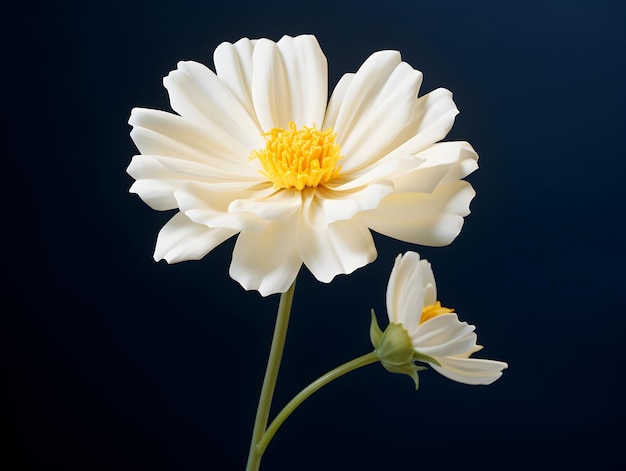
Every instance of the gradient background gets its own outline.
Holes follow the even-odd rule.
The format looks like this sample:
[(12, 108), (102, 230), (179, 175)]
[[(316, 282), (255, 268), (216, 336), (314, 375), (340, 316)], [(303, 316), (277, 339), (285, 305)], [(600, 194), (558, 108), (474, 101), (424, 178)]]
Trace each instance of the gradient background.
[(373, 365), (339, 380), (306, 402), (282, 427), (263, 460), (263, 470), (465, 470), (617, 468), (624, 464), (624, 253), (624, 223), (626, 7), (622, 0), (482, 1), (193, 2), (58, 2), (7, 3), (2, 15), (2, 85), (4, 197), (0, 409), (3, 421), (2, 459), (7, 470), (243, 470), (278, 299), (245, 291), (227, 275), (234, 238), (200, 261), (171, 266), (151, 260), (156, 234), (171, 214), (155, 212), (127, 191), (133, 180), (124, 171), (136, 149), (129, 137), (128, 115), (133, 106), (170, 110), (161, 79), (181, 60), (197, 60), (212, 67), (212, 51), (221, 41), (314, 33), (328, 58), (331, 88), (343, 73), (355, 71), (370, 53), (384, 48), (401, 50), (404, 60), (425, 73), (422, 94), (440, 86), (453, 90), (460, 113), (448, 140), (469, 140), (480, 155), (480, 169), (469, 178), (478, 193), (461, 235), (449, 248), (423, 248), (376, 236), (379, 260), (326, 286), (301, 271), (275, 404), (282, 405), (314, 377), (368, 350), (369, 311), (373, 306), (383, 320), (385, 284), (397, 253), (416, 249), (433, 262), (441, 299), (476, 326), (484, 356), (510, 362), (502, 379), (487, 388), (454, 383), (430, 371), (422, 373), (420, 391), (414, 392), (411, 380)]

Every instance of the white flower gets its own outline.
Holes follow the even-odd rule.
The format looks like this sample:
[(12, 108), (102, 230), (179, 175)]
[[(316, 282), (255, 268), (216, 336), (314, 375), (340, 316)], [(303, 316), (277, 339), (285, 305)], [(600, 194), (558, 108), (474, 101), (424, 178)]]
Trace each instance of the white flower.
[(451, 128), (457, 111), (450, 91), (439, 88), (417, 99), (422, 74), (404, 62), (396, 50), (373, 53), (356, 72), (343, 75), (327, 103), (327, 62), (315, 36), (284, 37), (279, 41), (242, 39), (233, 44), (223, 42), (214, 52), (215, 73), (198, 62), (183, 62), (163, 80), (175, 114), (137, 107), (131, 112), (132, 137), (141, 155), (134, 156), (127, 171), (136, 181), (130, 189), (156, 210), (179, 210), (160, 231), (153, 258), (171, 263), (201, 258), (232, 235), (238, 234), (229, 274), (246, 289), (256, 289), (263, 295), (287, 291), (303, 262), (319, 281), (329, 282), (338, 274), (347, 274), (375, 260), (376, 251), (370, 229), (407, 242), (433, 246), (448, 245), (460, 231), (475, 191), (462, 179), (477, 168), (477, 155), (467, 142), (440, 142)]
[(383, 334), (379, 331), (374, 317), (372, 340), (380, 354), (383, 365), (391, 371), (409, 374), (417, 382), (413, 360), (425, 361), (442, 375), (459, 382), (469, 384), (489, 384), (497, 380), (508, 365), (500, 361), (470, 358), (470, 355), (483, 348), (476, 344), (477, 338), (474, 326), (460, 321), (452, 309), (442, 307), (436, 297), (436, 286), (430, 263), (426, 260), (421, 260), (416, 252), (408, 252), (397, 257), (387, 286), (386, 303), (390, 325)]

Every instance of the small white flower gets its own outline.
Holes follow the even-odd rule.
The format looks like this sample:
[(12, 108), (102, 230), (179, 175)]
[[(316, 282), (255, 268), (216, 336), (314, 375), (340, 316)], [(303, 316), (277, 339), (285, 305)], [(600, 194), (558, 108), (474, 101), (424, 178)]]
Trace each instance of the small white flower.
[(136, 180), (130, 189), (156, 210), (179, 210), (159, 233), (153, 258), (171, 263), (199, 259), (227, 239), (238, 234), (229, 274), (246, 289), (256, 289), (263, 295), (287, 291), (303, 263), (321, 282), (329, 282), (338, 274), (347, 274), (375, 260), (376, 251), (370, 229), (407, 242), (432, 246), (447, 245), (458, 235), (474, 194), (471, 185), (462, 179), (477, 168), (477, 155), (467, 142), (439, 142), (450, 130), (458, 112), (449, 91), (441, 88), (417, 98), (423, 74), (402, 61), (397, 50), (373, 53), (355, 73), (344, 74), (327, 102), (327, 61), (314, 36), (284, 37), (279, 41), (242, 39), (233, 44), (223, 42), (214, 52), (215, 73), (198, 62), (183, 62), (163, 80), (175, 114), (145, 108), (133, 108), (129, 122), (133, 127), (131, 136), (141, 155), (134, 156), (127, 172)]
[(413, 361), (418, 360), (427, 362), (442, 375), (459, 382), (469, 384), (490, 384), (502, 376), (502, 370), (508, 367), (507, 363), (499, 361), (470, 358), (470, 355), (483, 348), (476, 344), (475, 327), (459, 320), (454, 310), (443, 307), (436, 298), (436, 286), (430, 263), (426, 260), (421, 260), (416, 252), (408, 252), (397, 257), (388, 283), (386, 298), (387, 310), (390, 324), (384, 332), (380, 332), (374, 317), (371, 330), (372, 341), (380, 356), (382, 364), (390, 371), (408, 374), (417, 382), (416, 369), (422, 369), (414, 366)]

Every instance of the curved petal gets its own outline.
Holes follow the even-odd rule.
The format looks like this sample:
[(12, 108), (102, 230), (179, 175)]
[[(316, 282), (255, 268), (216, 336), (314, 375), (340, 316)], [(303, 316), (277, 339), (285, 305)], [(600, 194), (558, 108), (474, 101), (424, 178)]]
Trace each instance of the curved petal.
[(328, 99), (328, 71), (327, 60), (315, 36), (311, 35), (301, 35), (296, 37), (284, 36), (277, 43), (287, 73), (292, 117), (291, 119), (299, 126), (313, 124), (321, 126), (323, 122)]
[(237, 239), (229, 272), (231, 277), (237, 281), (247, 290), (258, 290), (262, 296), (285, 292), (294, 281), (302, 264), (295, 242), (296, 236), (297, 214), (285, 222), (274, 221), (263, 230), (259, 232), (242, 231)]
[(324, 213), (325, 221), (329, 224), (339, 220), (345, 220), (350, 219), (358, 212), (364, 211), (376, 208), (382, 199), (394, 192), (394, 185), (389, 180), (383, 180), (360, 188), (348, 191), (334, 191), (330, 189), (322, 187), (317, 187), (317, 195), (323, 202), (322, 208)]
[(131, 186), (129, 192), (138, 194), (142, 200), (155, 210), (166, 210), (180, 208), (174, 193), (189, 183), (201, 183), (203, 187), (214, 192), (244, 192), (260, 185), (257, 178), (248, 180), (232, 181), (230, 175), (199, 163), (167, 157), (147, 155), (135, 155), (126, 171), (136, 180)]
[(333, 128), (333, 131), (336, 124), (337, 116), (341, 108), (342, 103), (355, 75), (354, 73), (345, 73), (340, 79), (334, 88), (328, 103), (322, 129)]
[[(252, 150), (263, 146), (262, 130), (258, 126), (256, 121), (226, 85), (208, 68), (202, 64), (191, 61), (180, 61), (176, 69), (163, 79), (164, 86), (169, 92), (171, 108), (182, 116), (192, 121), (196, 121), (211, 129), (220, 130), (231, 138), (241, 143), (245, 148)], [(246, 159), (248, 155), (243, 154), (242, 159)]]
[(267, 131), (275, 127), (287, 129), (292, 120), (297, 126), (319, 124), (323, 122), (327, 99), (327, 64), (326, 59), (315, 37), (310, 35), (294, 37), (285, 36), (277, 43), (264, 39), (259, 39), (254, 48), (252, 59), (252, 74), (251, 93), (257, 117), (263, 130)]
[(191, 182), (197, 182), (224, 190), (245, 190), (257, 184), (260, 179), (256, 177), (248, 177), (246, 182), (242, 176), (241, 181), (233, 181), (231, 174), (222, 171), (197, 162), (167, 157), (147, 155), (135, 155), (126, 171), (136, 180), (128, 191), (138, 194), (151, 208), (158, 210), (165, 210), (179, 208), (174, 194), (176, 190)]
[(214, 185), (223, 187), (240, 188), (247, 188), (267, 182), (261, 174), (239, 175), (234, 179), (232, 173), (201, 163), (178, 158), (155, 155), (141, 155), (134, 157), (135, 162), (131, 161), (131, 164), (127, 170), (131, 176), (138, 179), (143, 177), (147, 174), (153, 174), (158, 167), (161, 173), (160, 176), (164, 178), (175, 178), (181, 181), (190, 182), (201, 182), (207, 185)]
[(301, 217), (298, 222), (297, 235), (297, 244), (300, 255), (306, 266), (319, 281), (329, 283), (337, 274), (348, 274), (376, 259), (377, 254), (371, 233), (362, 223), (355, 219), (338, 221), (328, 225), (325, 223), (320, 201), (310, 192), (305, 198)]
[(447, 356), (457, 355), (472, 349), (476, 344), (475, 326), (459, 321), (456, 314), (450, 313), (437, 316), (419, 325), (415, 331), (410, 333), (412, 343), (416, 351), (437, 358)]
[(254, 188), (243, 191), (220, 191), (194, 183), (190, 183), (176, 190), (174, 194), (180, 209), (194, 222), (211, 227), (223, 227), (239, 231), (244, 230), (258, 231), (266, 228), (270, 222), (262, 219), (255, 214), (248, 212), (229, 212), (229, 206), (235, 199), (242, 198), (261, 199), (274, 191), (270, 184), (266, 187)]
[(462, 142), (462, 144), (459, 159), (448, 171), (440, 183), (445, 184), (453, 182), (453, 181), (462, 179), (478, 169), (478, 156), (471, 145), (466, 142)]
[(259, 166), (248, 160), (251, 150), (229, 136), (220, 129), (207, 127), (173, 114), (151, 109), (133, 108), (128, 122), (134, 127), (130, 134), (133, 141), (142, 154), (166, 156), (201, 163), (211, 167), (231, 174), (233, 180), (237, 180), (240, 175), (249, 176), (257, 174)]
[(475, 385), (487, 385), (492, 383), (502, 376), (502, 370), (508, 367), (508, 363), (492, 360), (468, 358), (455, 358), (447, 357), (445, 358), (437, 358), (442, 366), (431, 365), (433, 369), (449, 379), (466, 384)]
[(174, 192), (180, 185), (180, 179), (174, 174), (162, 165), (156, 158), (149, 156), (136, 155), (132, 159), (127, 169), (127, 173), (136, 180), (130, 187), (129, 192), (138, 194), (143, 201), (153, 209), (158, 210), (165, 210), (174, 209), (178, 207), (176, 200), (174, 197)]
[(259, 177), (250, 177), (241, 181), (233, 181), (231, 174), (203, 164), (186, 160), (160, 156), (148, 155), (137, 155), (132, 158), (126, 172), (136, 180), (132, 185), (129, 191), (138, 194), (142, 200), (155, 210), (166, 210), (178, 208), (178, 203), (174, 195), (176, 190), (191, 182), (199, 182), (216, 188), (232, 190), (244, 190), (258, 184)]
[(386, 306), (390, 322), (404, 325), (408, 332), (412, 332), (417, 325), (422, 310), (424, 306), (424, 282), (421, 272), (431, 265), (425, 260), (420, 260), (419, 254), (415, 252), (408, 252), (397, 256), (389, 279), (386, 294)]
[(411, 169), (420, 164), (422, 160), (415, 157), (409, 157), (389, 161), (377, 162), (366, 168), (358, 172), (344, 173), (341, 169), (338, 176), (320, 186), (335, 191), (348, 191), (360, 188), (371, 184), (382, 179), (388, 179), (394, 175), (403, 173)]
[[(437, 293), (436, 284), (433, 271), (430, 263), (424, 260), (420, 264), (420, 274), (425, 291), (424, 296), (424, 306), (429, 306), (435, 304), (437, 300)], [(420, 312), (420, 320), (421, 318), (421, 310)]]
[(414, 167), (408, 170), (394, 174), (391, 178), (398, 193), (410, 192), (431, 193), (439, 184), (452, 182), (463, 178), (478, 168), (477, 163), (478, 156), (469, 143), (465, 142), (442, 142), (433, 145), (417, 155)]
[(213, 57), (217, 75), (220, 79), (231, 91), (254, 120), (260, 130), (261, 128), (257, 120), (252, 100), (251, 90), (252, 78), (252, 58), (254, 47), (256, 41), (247, 38), (243, 38), (233, 44), (226, 42), (220, 44), (216, 49)]
[(428, 246), (443, 246), (451, 243), (460, 232), (463, 224), (463, 216), (469, 215), (469, 205), (475, 194), (474, 190), (467, 181), (455, 181), (436, 188), (432, 194), (422, 193), (395, 193), (382, 200), (374, 210), (359, 213), (359, 217), (373, 230), (385, 235), (407, 242)]
[(337, 135), (337, 141), (341, 146), (344, 159), (341, 164), (345, 172), (357, 171), (370, 165), (388, 153), (397, 136), (409, 123), (414, 111), (416, 99), (422, 79), (422, 74), (401, 60), (400, 55), (397, 51), (381, 51), (371, 55), (362, 65), (351, 80), (348, 88), (345, 92), (334, 122), (327, 118), (328, 125), (332, 126)]
[(446, 136), (453, 126), (455, 117), (459, 112), (453, 100), (452, 92), (443, 88), (438, 88), (421, 97), (416, 100), (409, 125), (404, 128), (396, 140), (398, 144), (389, 154), (386, 158), (414, 155), (442, 139)]
[(267, 196), (256, 198), (234, 199), (228, 207), (228, 212), (246, 212), (255, 214), (261, 218), (267, 220), (273, 220), (286, 221), (296, 211), (302, 206), (302, 196), (300, 191), (293, 189), (284, 189), (273, 192)]
[(221, 228), (209, 228), (203, 225), (195, 223), (182, 213), (178, 212), (163, 226), (158, 235), (154, 255), (156, 261), (164, 259), (170, 264), (191, 260), (199, 260), (218, 245), (237, 233), (236, 230)]

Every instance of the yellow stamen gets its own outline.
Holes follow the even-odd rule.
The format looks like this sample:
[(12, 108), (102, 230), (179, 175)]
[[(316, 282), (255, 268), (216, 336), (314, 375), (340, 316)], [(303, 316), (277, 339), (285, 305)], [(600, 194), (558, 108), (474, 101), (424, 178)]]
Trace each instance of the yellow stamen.
[(265, 149), (251, 152), (250, 160), (257, 158), (264, 169), (260, 171), (274, 184), (275, 189), (288, 188), (294, 188), (301, 190), (306, 187), (317, 187), (320, 183), (324, 183), (337, 176), (340, 170), (337, 161), (342, 158), (339, 145), (334, 143), (336, 135), (331, 128), (320, 131), (313, 127), (304, 126), (298, 131), (295, 122), (289, 122), (289, 131), (282, 128), (274, 128), (262, 135), (268, 137)]
[(440, 315), (449, 313), (454, 312), (454, 309), (442, 307), (440, 301), (437, 301), (435, 304), (424, 307), (420, 318), (419, 325), (431, 319)]

